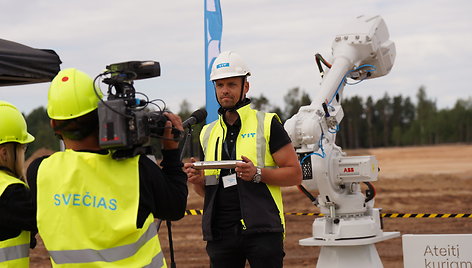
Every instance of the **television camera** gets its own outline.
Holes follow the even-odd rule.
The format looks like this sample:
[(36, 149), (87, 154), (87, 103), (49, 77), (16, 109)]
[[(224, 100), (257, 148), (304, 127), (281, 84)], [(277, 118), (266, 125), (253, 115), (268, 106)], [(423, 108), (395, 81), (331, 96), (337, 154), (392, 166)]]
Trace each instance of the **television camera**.
[[(321, 88), (310, 105), (301, 107), (297, 114), (287, 120), (284, 126), (290, 136), (300, 158), (304, 177), (300, 188), (320, 210), (325, 216), (315, 219), (312, 229), (313, 237), (299, 240), (301, 246), (321, 246), (317, 267), (383, 267), (373, 243), (399, 236), (399, 232), (383, 232), (379, 208), (374, 208), (375, 190), (371, 182), (377, 180), (379, 169), (375, 156), (347, 156), (335, 142), (336, 134), (339, 130), (339, 125), (344, 116), (344, 112), (341, 106), (344, 86), (348, 84), (347, 79), (353, 79), (357, 83), (363, 80), (383, 76), (389, 73), (393, 65), (396, 53), (394, 43), (389, 40), (389, 34), (384, 20), (379, 16), (360, 16), (345, 26), (342, 33), (337, 35), (332, 44), (332, 65), (317, 53), (315, 58), (322, 77)], [(368, 186), (365, 196), (361, 188), (362, 183)], [(311, 195), (310, 190), (318, 190), (318, 198)]]
[[(151, 61), (130, 61), (119, 63), (111, 64), (107, 66), (105, 71), (97, 76), (94, 81), (94, 86), (99, 78), (102, 78), (102, 82), (108, 85), (108, 95), (107, 100), (103, 100), (98, 94), (97, 87), (95, 90), (100, 100), (98, 107), (99, 125), (99, 144), (101, 148), (112, 150), (114, 159), (119, 159), (131, 157), (140, 154), (152, 154), (151, 138), (163, 138), (163, 135), (167, 118), (164, 114), (165, 108), (165, 104), (163, 100), (149, 100), (145, 94), (137, 93), (133, 85), (134, 80), (146, 79), (160, 76), (160, 66), (159, 62)], [(173, 129), (174, 139), (178, 140), (181, 136), (181, 132), (177, 129)], [(164, 105), (164, 109), (154, 102), (161, 101)], [(144, 97), (145, 99), (136, 98), (138, 94)]]

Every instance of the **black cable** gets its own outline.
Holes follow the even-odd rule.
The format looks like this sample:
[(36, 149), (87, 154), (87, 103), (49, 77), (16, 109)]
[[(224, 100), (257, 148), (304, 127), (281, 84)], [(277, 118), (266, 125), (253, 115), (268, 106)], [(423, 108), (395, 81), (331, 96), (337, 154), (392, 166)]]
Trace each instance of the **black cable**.
[(317, 199), (307, 190), (306, 189), (303, 185), (297, 185), (298, 189), (302, 192), (310, 199), (312, 203), (316, 205), (317, 201)]
[(366, 190), (366, 197), (365, 201), (366, 203), (371, 200), (375, 197), (376, 193), (375, 189), (372, 183), (368, 182), (364, 182), (364, 185), (365, 183), (368, 187), (368, 190)]
[(321, 61), (326, 67), (330, 68), (333, 66), (325, 60), (322, 56), (322, 55), (318, 53), (314, 55), (316, 56), (314, 57), (318, 60), (316, 61)]
[(317, 53), (315, 55), (315, 61), (318, 67), (320, 73), (322, 78), (324, 75), (324, 70), (321, 64), (322, 62), (326, 67), (330, 68), (333, 66), (325, 60), (322, 56), (321, 54)]
[(109, 74), (109, 72), (107, 72), (97, 75), (93, 81), (93, 85), (94, 91), (97, 97), (103, 105), (112, 111), (124, 117), (126, 117), (132, 119), (133, 117), (129, 115), (124, 114), (118, 111), (117, 111), (107, 104), (98, 93), (96, 85), (96, 82), (98, 78), (107, 74)]

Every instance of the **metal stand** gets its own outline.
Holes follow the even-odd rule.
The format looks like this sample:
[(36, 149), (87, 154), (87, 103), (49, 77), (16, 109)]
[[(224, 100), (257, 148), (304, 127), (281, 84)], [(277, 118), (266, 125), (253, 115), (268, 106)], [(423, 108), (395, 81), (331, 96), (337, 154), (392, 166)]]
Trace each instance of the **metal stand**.
[(299, 244), (303, 246), (321, 246), (320, 253), (316, 267), (319, 268), (347, 268), (345, 267), (354, 268), (384, 268), (374, 244), (383, 241), (401, 236), (399, 232), (384, 232), (379, 235), (369, 238), (348, 239), (344, 240), (328, 241), (316, 239), (313, 237), (299, 240)]

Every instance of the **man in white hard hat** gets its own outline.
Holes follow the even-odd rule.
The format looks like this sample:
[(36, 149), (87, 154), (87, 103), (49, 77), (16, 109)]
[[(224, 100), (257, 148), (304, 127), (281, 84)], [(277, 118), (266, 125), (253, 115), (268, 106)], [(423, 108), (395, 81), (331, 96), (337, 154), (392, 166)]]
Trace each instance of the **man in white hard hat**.
[(283, 206), (280, 187), (297, 185), (301, 184), (302, 172), (290, 139), (276, 114), (262, 112), (250, 108), (250, 101), (246, 96), (249, 90), (247, 78), (251, 73), (239, 55), (231, 51), (221, 52), (213, 64), (210, 78), (214, 82), (217, 100), (220, 105), (219, 118), (202, 129), (200, 136), (205, 161), (230, 160), (243, 160), (233, 169), (213, 169), (197, 170), (191, 162), (184, 165), (189, 181), (194, 184), (196, 192), (205, 197), (202, 225), (203, 229), (203, 237), (207, 242), (207, 252), (210, 258), (211, 267), (245, 267), (246, 261), (254, 268), (261, 267), (282, 267), (284, 254), (283, 248), (284, 226)]

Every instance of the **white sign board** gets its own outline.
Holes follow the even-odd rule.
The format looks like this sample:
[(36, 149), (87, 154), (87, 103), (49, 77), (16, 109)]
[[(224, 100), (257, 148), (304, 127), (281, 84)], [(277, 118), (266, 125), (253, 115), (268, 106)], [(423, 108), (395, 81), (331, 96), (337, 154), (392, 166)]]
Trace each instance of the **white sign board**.
[(436, 234), (414, 235), (407, 234), (402, 236), (404, 268), (472, 268), (472, 234)]

